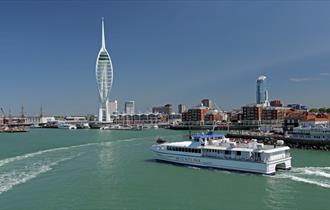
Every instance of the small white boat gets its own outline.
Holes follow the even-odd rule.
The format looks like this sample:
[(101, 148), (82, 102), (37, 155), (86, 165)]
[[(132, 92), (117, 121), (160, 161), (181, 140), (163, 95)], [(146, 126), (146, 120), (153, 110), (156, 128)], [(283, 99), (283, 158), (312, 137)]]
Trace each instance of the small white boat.
[(76, 129), (78, 128), (74, 125), (73, 125), (66, 123), (60, 123), (59, 125), (58, 123), (58, 128), (61, 129), (70, 129), (71, 130)]

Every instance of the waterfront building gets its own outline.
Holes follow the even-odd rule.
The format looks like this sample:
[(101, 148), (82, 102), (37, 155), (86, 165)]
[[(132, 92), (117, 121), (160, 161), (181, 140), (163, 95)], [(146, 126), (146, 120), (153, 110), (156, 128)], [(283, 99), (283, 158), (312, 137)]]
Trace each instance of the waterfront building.
[(267, 81), (267, 77), (262, 75), (257, 80), (256, 89), (256, 103), (258, 104), (262, 104), (269, 105), (266, 103), (269, 103), (268, 96)]
[(112, 114), (117, 114), (118, 112), (118, 104), (117, 100), (112, 100), (114, 101), (110, 101), (109, 104), (108, 109), (109, 107), (109, 113)]
[(320, 125), (329, 125), (330, 123), (330, 114), (326, 113), (315, 114), (309, 113), (308, 113), (305, 118), (305, 119), (300, 122), (299, 125), (303, 127), (317, 126)]
[(122, 114), (114, 115), (114, 122), (115, 124), (126, 125), (135, 125), (154, 124), (165, 123), (167, 118), (162, 114), (158, 113), (144, 113), (140, 114)]
[(271, 128), (282, 128), (284, 123), (284, 121), (286, 114), (287, 108), (283, 107), (264, 107), (262, 111), (261, 119), (261, 123), (263, 126), (267, 126)]
[(153, 113), (160, 113), (169, 115), (173, 113), (173, 108), (172, 104), (167, 104), (163, 106), (153, 107), (152, 110)]
[(279, 100), (274, 100), (270, 102), (270, 106), (275, 107), (283, 107), (283, 103)]
[(223, 119), (223, 115), (217, 110), (209, 110), (205, 115), (204, 119), (205, 123), (206, 124), (213, 125), (217, 123), (222, 121)]
[(202, 106), (198, 106), (198, 107), (188, 109), (188, 111), (183, 113), (182, 114), (182, 120), (183, 124), (188, 125), (202, 125), (204, 124), (205, 114), (210, 110), (206, 107)]
[(133, 101), (129, 101), (125, 102), (125, 108), (124, 106), (125, 112), (124, 110), (125, 114), (132, 115), (135, 113), (135, 102)]
[(213, 102), (209, 99), (203, 99), (201, 102), (203, 106), (209, 108), (209, 109), (213, 109), (214, 107)]
[(168, 118), (168, 120), (167, 120), (169, 124), (174, 125), (176, 125), (182, 122), (182, 118), (181, 114), (171, 113), (173, 114), (171, 114), (167, 116)]
[(307, 106), (300, 104), (288, 104), (287, 107), (300, 111), (307, 111), (308, 110)]
[(184, 112), (186, 112), (188, 109), (186, 105), (184, 104), (179, 104), (178, 107), (178, 113), (181, 114)]
[(283, 127), (284, 131), (292, 131), (294, 127), (298, 127), (301, 121), (303, 121), (307, 118), (305, 117), (309, 114), (307, 112), (303, 112), (295, 110), (288, 110), (285, 117), (284, 121), (284, 125)]
[(242, 121), (243, 125), (256, 126), (260, 125), (261, 123), (261, 116), (263, 108), (263, 105), (261, 104), (250, 104), (252, 105), (247, 105), (243, 107), (242, 108)]
[(104, 19), (102, 19), (102, 43), (101, 48), (98, 54), (96, 64), (96, 80), (99, 93), (99, 104), (98, 121), (101, 122), (110, 122), (110, 115), (108, 105), (109, 107), (109, 97), (112, 86), (113, 80), (113, 68), (110, 56), (106, 48), (105, 39), (104, 23)]
[(28, 124), (45, 124), (51, 121), (55, 121), (55, 117), (39, 116), (27, 116), (25, 119), (25, 123)]

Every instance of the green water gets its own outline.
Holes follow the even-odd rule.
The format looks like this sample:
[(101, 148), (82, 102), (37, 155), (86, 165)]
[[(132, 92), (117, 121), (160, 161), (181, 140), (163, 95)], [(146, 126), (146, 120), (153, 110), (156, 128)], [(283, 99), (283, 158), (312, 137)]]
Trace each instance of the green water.
[(157, 136), (161, 136), (171, 141), (183, 140), (186, 132), (166, 130), (129, 131), (72, 130), (50, 129), (37, 129), (25, 134), (0, 134), (0, 209), (330, 209), (330, 152), (299, 150), (291, 150), (294, 168), (290, 171), (283, 171), (274, 176), (266, 176), (181, 166), (155, 162), (149, 148)]

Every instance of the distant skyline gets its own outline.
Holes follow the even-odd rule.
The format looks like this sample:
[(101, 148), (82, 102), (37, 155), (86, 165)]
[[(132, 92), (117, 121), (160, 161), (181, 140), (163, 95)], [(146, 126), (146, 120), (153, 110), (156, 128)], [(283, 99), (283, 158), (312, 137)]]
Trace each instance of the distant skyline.
[(6, 111), (10, 108), (13, 114), (19, 114), (22, 103), (28, 115), (38, 115), (41, 103), (46, 114), (70, 114), (74, 115), (90, 113), (97, 114), (98, 108), (98, 97), (95, 79), (95, 62), (101, 41), (100, 19), (105, 17), (106, 41), (115, 71), (110, 100), (118, 100), (118, 110), (123, 110), (125, 101), (135, 100), (136, 112), (151, 111), (151, 107), (171, 103), (176, 107), (181, 103), (190, 106), (196, 105), (204, 98), (209, 98), (225, 111), (255, 102), (256, 80), (260, 75), (266, 75), (270, 100), (279, 99), (286, 103), (300, 103), (312, 107), (330, 106), (330, 2), (324, 1), (285, 1), (273, 1), (269, 2), (257, 1), (77, 1), (13, 1), (0, 1), (0, 68), (1, 76), (0, 93), (1, 97), (0, 104)]

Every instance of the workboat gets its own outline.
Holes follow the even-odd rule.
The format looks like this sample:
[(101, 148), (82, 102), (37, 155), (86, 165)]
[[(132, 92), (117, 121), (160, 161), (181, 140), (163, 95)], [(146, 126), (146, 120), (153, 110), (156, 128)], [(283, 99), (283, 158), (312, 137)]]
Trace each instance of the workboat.
[(291, 165), (290, 148), (286, 146), (282, 146), (283, 141), (279, 141), (274, 145), (265, 145), (254, 140), (249, 141), (241, 139), (235, 139), (235, 140), (227, 138), (222, 134), (209, 133), (205, 134), (195, 134), (191, 136), (191, 141), (173, 142), (169, 143), (164, 140), (157, 138), (157, 144), (152, 145), (151, 148), (155, 155), (155, 159), (157, 160), (179, 164), (189, 165), (201, 167), (208, 167), (221, 169), (264, 174), (270, 175), (275, 173), (277, 169), (290, 169)]

